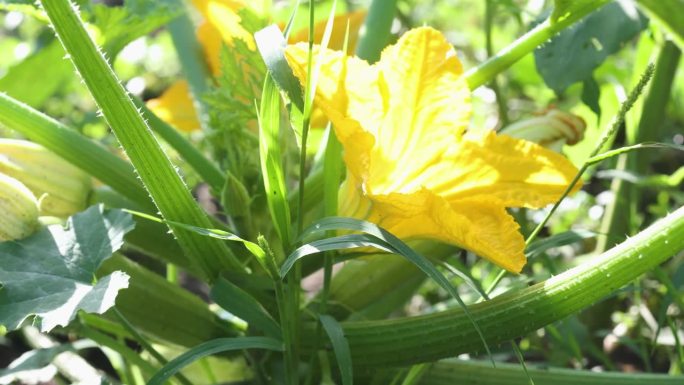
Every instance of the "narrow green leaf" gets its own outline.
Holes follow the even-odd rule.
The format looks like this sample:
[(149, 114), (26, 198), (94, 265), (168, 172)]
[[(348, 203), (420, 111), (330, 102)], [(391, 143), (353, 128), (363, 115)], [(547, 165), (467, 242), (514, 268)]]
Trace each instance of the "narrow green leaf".
[(377, 249), (392, 253), (396, 250), (386, 242), (379, 240), (376, 236), (363, 234), (352, 234), (318, 240), (302, 245), (290, 254), (281, 266), (280, 273), (280, 277), (283, 278), (287, 275), (296, 262), (303, 257), (324, 252), (326, 251), (351, 249), (365, 247), (373, 247)]
[[(69, 0), (44, 0), (40, 2), (51, 21), (56, 33), (98, 105), (107, 121), (112, 128), (162, 215), (165, 219), (202, 227), (210, 227), (210, 222), (206, 214), (193, 198), (177, 171), (159, 145), (129, 96), (104, 58), (88, 35), (81, 20)], [(186, 230), (172, 228), (179, 242), (191, 261), (198, 264), (209, 280), (215, 279), (222, 270), (229, 269), (239, 270), (243, 268), (225, 244), (217, 240), (212, 240)]]
[(348, 343), (344, 335), (344, 331), (338, 322), (332, 317), (328, 315), (320, 315), (319, 319), (331, 342), (341, 374), (342, 384), (345, 385), (353, 385), (353, 366)]
[(282, 334), (280, 326), (255, 298), (248, 293), (224, 278), (219, 278), (212, 288), (210, 293), (211, 299), (224, 309), (235, 315), (248, 323), (252, 327), (263, 332), (267, 336), (275, 339), (282, 340)]
[(237, 337), (235, 338), (223, 338), (215, 339), (199, 345), (193, 348), (172, 360), (166, 365), (152, 378), (148, 381), (147, 385), (161, 385), (172, 376), (183, 368), (204, 357), (222, 352), (249, 349), (261, 349), (275, 351), (283, 351), (282, 342), (271, 338), (261, 337)]
[(280, 30), (277, 25), (272, 25), (259, 31), (254, 35), (257, 46), (268, 69), (270, 74), (278, 87), (286, 93), (299, 111), (303, 111), (304, 107), (303, 93), (299, 82), (294, 75), (285, 58), (284, 50), (287, 43)]
[(527, 258), (530, 259), (534, 258), (542, 254), (549, 249), (567, 245), (587, 239), (593, 238), (597, 236), (597, 233), (586, 230), (572, 230), (553, 235), (544, 239), (538, 240), (532, 243), (526, 248), (525, 253)]
[(285, 248), (289, 247), (291, 243), (290, 231), (291, 219), (283, 170), (280, 140), (280, 96), (273, 79), (269, 74), (265, 80), (259, 112), (259, 140), (261, 167), (268, 206), (277, 232)]

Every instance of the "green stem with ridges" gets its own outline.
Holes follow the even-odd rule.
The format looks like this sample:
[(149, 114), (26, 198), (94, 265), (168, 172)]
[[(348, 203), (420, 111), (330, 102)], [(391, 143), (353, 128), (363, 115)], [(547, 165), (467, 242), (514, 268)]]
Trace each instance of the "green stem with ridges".
[[(68, 0), (41, 0), (41, 4), (49, 17), (57, 35), (106, 119), (115, 133), (163, 217), (168, 220), (210, 229), (211, 223), (208, 217), (195, 201), (178, 173), (159, 145), (129, 96), (104, 58), (88, 35), (80, 18)], [(220, 240), (208, 238), (190, 231), (171, 227), (179, 242), (190, 260), (199, 265), (202, 271), (211, 282), (224, 269), (242, 270), (240, 263), (224, 243)]]
[[(509, 364), (501, 364), (494, 370), (487, 362), (452, 360), (446, 360), (432, 365), (426, 374), (422, 377), (421, 385), (443, 385), (476, 383), (482, 385), (527, 385), (527, 378), (519, 367)], [(639, 385), (643, 384), (660, 385), (674, 385), (684, 382), (683, 376), (672, 376), (661, 374), (596, 372), (593, 371), (540, 367), (527, 369), (537, 385), (580, 384), (603, 385)]]
[(550, 18), (538, 25), (504, 49), (482, 64), (468, 71), (465, 75), (471, 91), (489, 82), (499, 73), (505, 70), (553, 36), (562, 30), (568, 27), (612, 0), (597, 0), (590, 2), (585, 2), (584, 6), (577, 9), (566, 17), (553, 22)]
[(217, 165), (204, 156), (201, 151), (183, 136), (179, 131), (162, 120), (145, 106), (145, 104), (136, 99), (135, 103), (141, 110), (151, 128), (167, 143), (175, 150), (176, 150), (182, 159), (189, 164), (192, 168), (215, 192), (219, 192), (223, 189), (225, 182), (225, 178), (223, 172), (219, 169)]
[[(586, 263), (528, 288), (499, 296), (489, 301), (470, 306), (470, 312), (482, 331), (489, 345), (494, 345), (516, 338), (575, 313), (598, 301), (684, 249), (684, 208), (680, 208), (630, 239)], [(449, 357), (468, 352), (476, 352), (482, 348), (481, 341), (477, 334), (469, 327), (470, 321), (460, 308), (427, 315), (393, 320), (343, 323), (343, 327), (351, 348), (353, 359), (356, 366), (373, 366), (406, 365)]]
[(367, 17), (361, 30), (356, 50), (356, 56), (372, 63), (378, 61), (382, 50), (386, 47), (390, 40), (391, 27), (396, 13), (396, 8), (397, 0), (373, 0), (369, 8)]
[(0, 92), (0, 126), (16, 131), (32, 141), (43, 146), (92, 176), (98, 179), (131, 200), (148, 208), (154, 207), (147, 193), (136, 176), (132, 165), (110, 152), (102, 146), (64, 125), (56, 120), (5, 94)]

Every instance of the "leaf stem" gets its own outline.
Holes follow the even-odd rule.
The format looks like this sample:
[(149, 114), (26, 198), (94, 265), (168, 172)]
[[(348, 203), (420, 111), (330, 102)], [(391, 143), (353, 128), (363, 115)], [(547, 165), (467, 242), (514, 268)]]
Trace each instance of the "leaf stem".
[(554, 22), (549, 18), (531, 30), (482, 64), (468, 71), (465, 75), (471, 90), (489, 82), (499, 73), (505, 70), (520, 59), (553, 36), (562, 30), (570, 26), (595, 10), (611, 1), (612, 0), (598, 0), (594, 1), (587, 1), (585, 6), (576, 10), (566, 17)]

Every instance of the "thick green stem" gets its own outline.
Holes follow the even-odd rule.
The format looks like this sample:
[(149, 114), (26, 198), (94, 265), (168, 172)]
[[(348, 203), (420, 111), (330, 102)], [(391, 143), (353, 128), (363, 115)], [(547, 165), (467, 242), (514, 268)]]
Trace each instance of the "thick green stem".
[(136, 176), (133, 166), (129, 163), (110, 152), (102, 146), (60, 123), (56, 120), (5, 94), (0, 92), (0, 126), (16, 131), (34, 142), (43, 146), (92, 176), (98, 179), (131, 200), (148, 208), (154, 207), (147, 193)]
[(499, 73), (503, 71), (532, 51), (537, 47), (562, 30), (568, 27), (612, 0), (597, 0), (590, 2), (584, 2), (586, 5), (577, 9), (566, 17), (554, 22), (550, 18), (538, 25), (493, 57), (489, 59), (484, 63), (472, 69), (465, 74), (470, 88), (474, 90), (480, 86), (489, 82)]
[[(499, 364), (495, 369), (487, 362), (452, 360), (447, 360), (432, 365), (419, 383), (421, 385), (477, 384), (484, 385), (528, 385), (529, 381), (520, 366), (509, 364)], [(684, 380), (683, 376), (672, 376), (661, 374), (597, 372), (557, 368), (528, 368), (530, 376), (536, 385), (581, 384), (604, 385), (639, 385), (643, 384), (660, 385), (669, 385), (682, 384)]]
[(359, 39), (356, 50), (356, 56), (372, 63), (378, 61), (382, 50), (386, 47), (390, 40), (391, 28), (396, 12), (396, 6), (397, 0), (373, 0), (370, 6), (367, 17), (359, 35)]
[[(177, 171), (159, 145), (129, 96), (104, 58), (87, 33), (81, 20), (69, 0), (42, 0), (41, 2), (59, 38), (107, 121), (109, 123), (163, 217), (167, 220), (207, 228), (212, 227), (211, 221), (193, 198)], [(209, 238), (188, 230), (171, 228), (189, 259), (198, 265), (208, 280), (214, 280), (224, 269), (242, 270), (240, 263), (221, 240)]]
[[(575, 313), (597, 302), (684, 249), (684, 208), (680, 208), (630, 239), (586, 263), (526, 289), (502, 295), (489, 301), (470, 306), (470, 312), (482, 331), (488, 343), (494, 345), (516, 338)], [(459, 309), (446, 311), (422, 316), (391, 320), (343, 323), (343, 327), (351, 348), (354, 364), (361, 367), (367, 366), (406, 365), (449, 357), (468, 352), (477, 352), (482, 348), (481, 341), (463, 311)]]
[(178, 152), (182, 159), (188, 163), (193, 169), (215, 192), (219, 192), (223, 189), (225, 182), (225, 178), (223, 172), (219, 169), (217, 165), (204, 156), (200, 150), (189, 141), (177, 130), (162, 120), (145, 106), (141, 101), (135, 100), (136, 104), (141, 110), (151, 128), (167, 143)]

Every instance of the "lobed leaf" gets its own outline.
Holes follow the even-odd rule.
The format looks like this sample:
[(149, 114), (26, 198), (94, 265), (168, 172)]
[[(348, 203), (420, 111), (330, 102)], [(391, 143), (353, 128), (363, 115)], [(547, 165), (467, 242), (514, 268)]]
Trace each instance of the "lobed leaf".
[(114, 305), (118, 291), (128, 287), (128, 275), (117, 270), (93, 283), (96, 270), (108, 258), (123, 245), (123, 236), (134, 227), (131, 216), (119, 210), (104, 210), (100, 204), (71, 217), (65, 226), (53, 225), (23, 240), (0, 243), (0, 311), (0, 323), (10, 330), (17, 329), (27, 317), (35, 314), (43, 332), (49, 331), (57, 326), (66, 326), (75, 316), (79, 310), (92, 313), (103, 313)]

